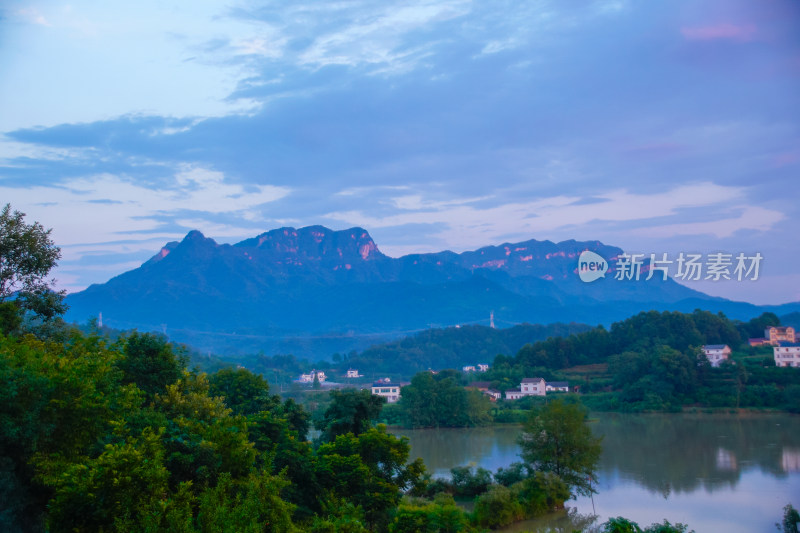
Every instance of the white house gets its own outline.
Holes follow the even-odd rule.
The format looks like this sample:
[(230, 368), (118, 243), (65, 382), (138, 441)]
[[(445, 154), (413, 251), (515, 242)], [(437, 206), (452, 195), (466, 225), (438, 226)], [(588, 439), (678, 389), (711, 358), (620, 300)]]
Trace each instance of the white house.
[(546, 392), (569, 392), (569, 386), (568, 382), (557, 381), (559, 382), (546, 382)]
[(346, 373), (346, 378), (359, 378), (364, 376), (360, 375), (357, 369), (348, 369)]
[(775, 363), (777, 367), (800, 367), (800, 344), (796, 343), (779, 342), (777, 346), (773, 347), (774, 357)]
[(463, 372), (474, 372), (476, 371), (476, 367), (471, 365), (467, 366), (463, 366), (462, 369)]
[(313, 383), (315, 376), (316, 376), (320, 383), (326, 381), (326, 375), (323, 371), (319, 371), (313, 370), (307, 374), (301, 374), (299, 381), (303, 383)]
[(704, 354), (710, 363), (712, 367), (719, 367), (722, 362), (728, 359), (731, 353), (731, 348), (727, 345), (704, 345), (702, 348)]
[(489, 368), (489, 365), (487, 364), (476, 364), (478, 372), (487, 372)]
[(394, 384), (387, 380), (379, 380), (381, 381), (374, 382), (371, 389), (372, 394), (386, 398), (388, 403), (396, 403), (400, 398), (400, 394), (401, 384)]
[(501, 398), (502, 398), (502, 394), (503, 393), (498, 390), (494, 389), (489, 389), (483, 392), (487, 395), (494, 399), (491, 401), (495, 401)]
[(524, 396), (546, 396), (546, 383), (544, 379), (536, 377), (538, 378), (524, 378), (520, 386), (520, 391), (512, 390), (506, 391), (506, 399), (513, 400), (518, 399)]

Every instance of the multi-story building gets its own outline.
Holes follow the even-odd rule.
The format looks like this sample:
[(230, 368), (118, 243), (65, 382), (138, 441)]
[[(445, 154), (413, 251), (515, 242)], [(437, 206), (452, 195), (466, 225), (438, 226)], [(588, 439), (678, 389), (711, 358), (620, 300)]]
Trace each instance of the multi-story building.
[(348, 369), (346, 374), (346, 378), (357, 378), (362, 377), (364, 376), (360, 375), (357, 369)]
[(774, 345), (780, 342), (796, 343), (797, 341), (794, 328), (790, 326), (784, 327), (777, 327), (773, 326), (765, 329), (765, 338)]
[(731, 348), (727, 345), (704, 345), (702, 348), (705, 356), (713, 367), (719, 367), (722, 362), (728, 359), (731, 353)]
[(524, 396), (546, 396), (546, 383), (544, 379), (538, 377), (536, 378), (524, 378), (521, 383), (520, 390), (510, 390), (506, 391), (506, 399), (512, 400), (520, 398)]
[(386, 398), (388, 403), (395, 403), (400, 399), (401, 393), (400, 394), (401, 384), (392, 383), (388, 380), (380, 380), (373, 383), (371, 390), (372, 394)]
[(780, 342), (773, 349), (775, 363), (777, 367), (800, 367), (800, 344), (796, 343)]

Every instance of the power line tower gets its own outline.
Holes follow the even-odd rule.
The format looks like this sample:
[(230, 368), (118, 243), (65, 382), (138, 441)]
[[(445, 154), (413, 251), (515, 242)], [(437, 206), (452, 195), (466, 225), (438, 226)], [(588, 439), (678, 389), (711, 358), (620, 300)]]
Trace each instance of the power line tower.
[(494, 311), (492, 310), (490, 314), (490, 328), (495, 329), (496, 329), (494, 321)]

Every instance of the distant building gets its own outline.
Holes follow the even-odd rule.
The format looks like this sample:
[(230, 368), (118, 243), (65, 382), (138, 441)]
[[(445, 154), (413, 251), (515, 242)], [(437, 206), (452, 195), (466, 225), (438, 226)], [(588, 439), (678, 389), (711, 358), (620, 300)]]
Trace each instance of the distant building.
[(731, 348), (727, 345), (704, 345), (702, 348), (704, 354), (710, 363), (712, 367), (719, 367), (722, 362), (728, 359), (731, 353)]
[(502, 392), (498, 390), (494, 389), (489, 389), (483, 393), (491, 397), (492, 401), (495, 401), (501, 398), (502, 398)]
[(546, 396), (546, 383), (544, 379), (536, 377), (538, 378), (525, 378), (523, 379), (519, 390), (510, 390), (506, 391), (506, 399), (513, 400), (518, 399), (524, 396)]
[(477, 364), (477, 371), (480, 372), (487, 372), (489, 368), (489, 365), (487, 364)]
[(771, 343), (768, 339), (764, 338), (750, 338), (749, 337), (748, 342), (750, 346), (756, 346), (771, 345)]
[(773, 346), (780, 342), (796, 343), (797, 341), (794, 328), (790, 326), (786, 327), (770, 327), (765, 329), (765, 337)]
[(796, 343), (780, 342), (773, 348), (775, 364), (778, 367), (800, 367), (800, 344)]
[(558, 381), (556, 382), (546, 382), (545, 388), (547, 392), (569, 392), (569, 382)]
[(373, 383), (371, 390), (372, 394), (386, 398), (388, 403), (395, 403), (400, 399), (401, 393), (400, 395), (401, 384), (397, 384), (391, 383), (387, 378)]
[(299, 381), (303, 383), (312, 383), (316, 377), (320, 383), (326, 381), (326, 375), (324, 371), (319, 371), (313, 370), (307, 374), (301, 374)]
[(346, 373), (346, 378), (359, 378), (364, 376), (360, 375), (357, 369), (348, 369)]
[(463, 366), (462, 369), (463, 372), (475, 372), (477, 367), (469, 365), (471, 366)]
[(498, 399), (502, 397), (502, 392), (489, 388), (492, 382), (484, 381), (475, 381), (468, 384), (466, 388), (471, 389), (477, 390), (490, 397), (492, 401), (496, 401)]

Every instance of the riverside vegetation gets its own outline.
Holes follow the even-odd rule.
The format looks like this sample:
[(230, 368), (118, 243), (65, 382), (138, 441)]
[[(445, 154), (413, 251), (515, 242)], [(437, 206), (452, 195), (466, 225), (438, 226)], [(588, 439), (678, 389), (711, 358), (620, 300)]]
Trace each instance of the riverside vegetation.
[[(316, 425), (321, 436), (309, 440), (310, 415), (299, 403), (272, 394), (264, 378), (245, 369), (223, 368), (209, 375), (189, 367), (186, 352), (157, 335), (132, 332), (112, 340), (93, 331), (86, 334), (60, 321), (63, 295), (52, 291), (46, 277), (60, 253), (39, 224), (29, 225), (7, 206), (0, 218), (0, 498), (0, 528), (4, 531), (209, 532), (361, 532), (478, 531), (560, 507), (573, 492), (592, 491), (591, 478), (599, 456), (599, 444), (586, 426), (586, 410), (575, 403), (556, 401), (533, 410), (521, 438), (525, 462), (494, 474), (488, 483), (472, 481), (486, 474), (463, 471), (449, 483), (430, 479), (421, 460), (409, 461), (409, 441), (388, 434), (384, 425), (375, 423), (384, 404), (365, 391), (336, 392)], [(475, 496), (475, 511), (469, 514), (456, 504), (452, 494), (466, 490)], [(684, 531), (682, 526), (658, 531)]]

